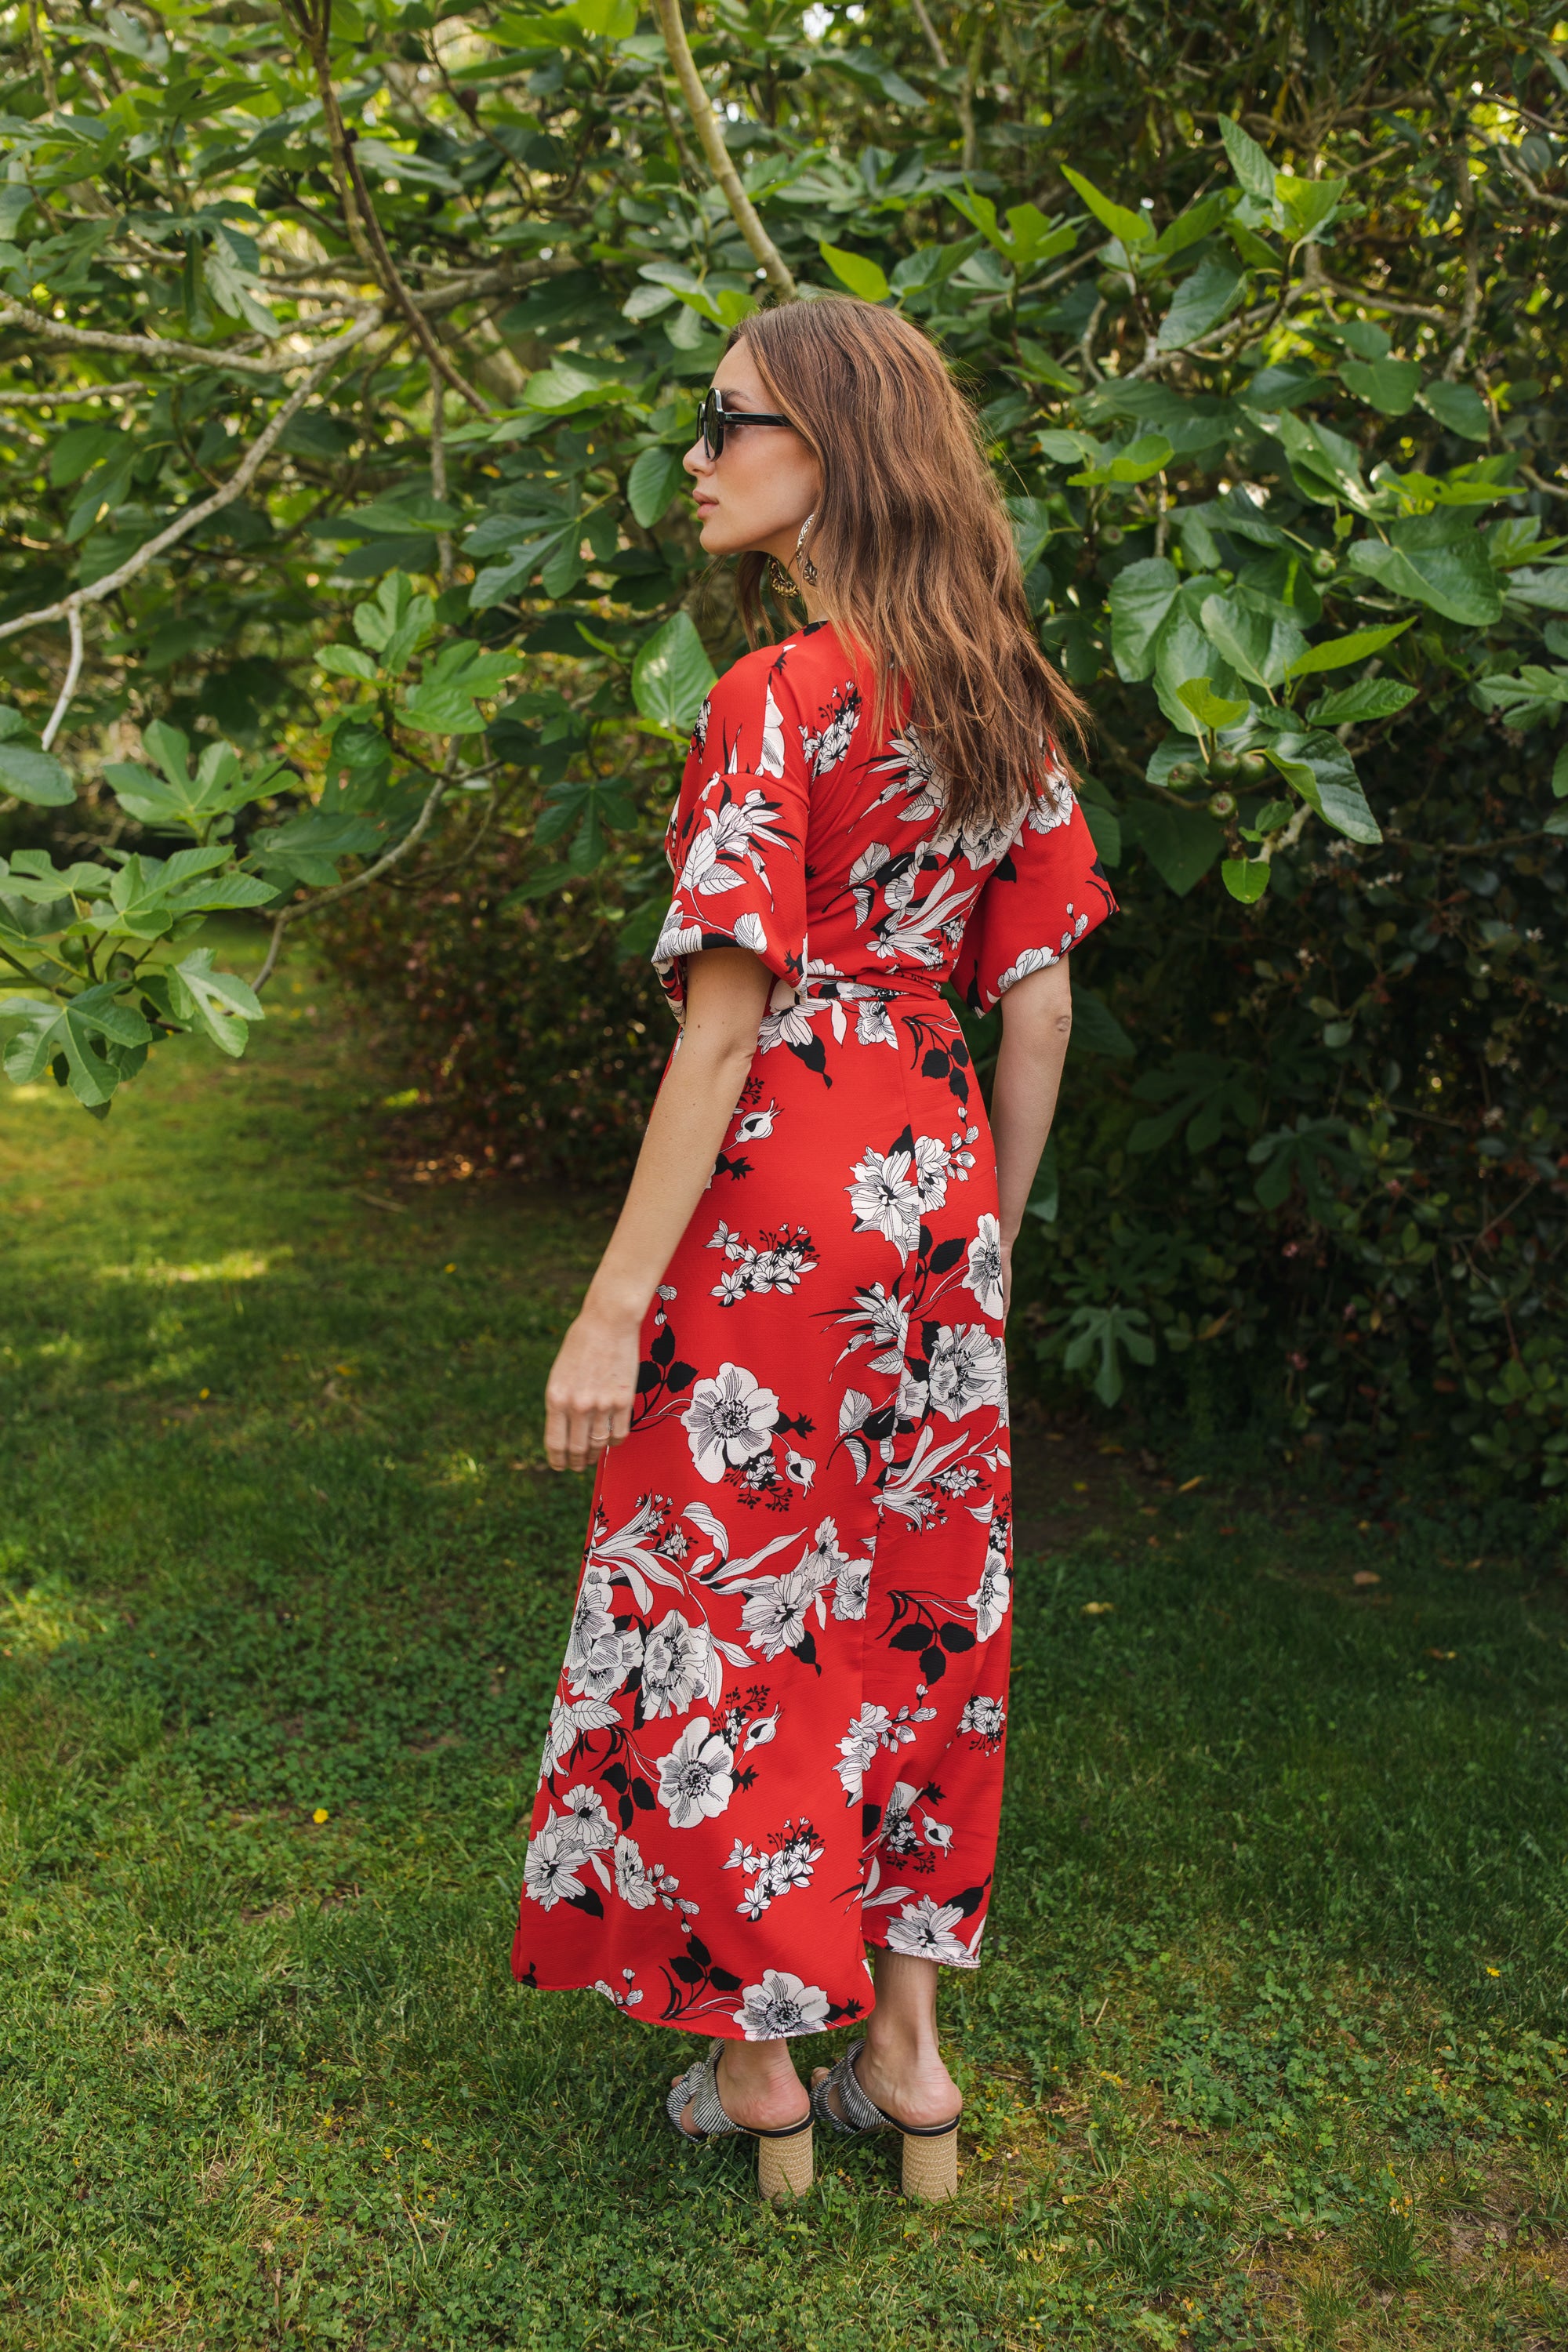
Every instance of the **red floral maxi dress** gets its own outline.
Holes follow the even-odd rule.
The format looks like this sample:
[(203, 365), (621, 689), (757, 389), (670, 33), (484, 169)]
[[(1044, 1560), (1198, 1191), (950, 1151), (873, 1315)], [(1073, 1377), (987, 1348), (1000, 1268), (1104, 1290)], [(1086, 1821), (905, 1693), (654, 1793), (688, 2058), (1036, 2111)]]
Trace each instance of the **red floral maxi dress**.
[(740, 943), (776, 976), (750, 1074), (709, 1186), (648, 1311), (632, 1432), (599, 1465), (582, 1581), (547, 1737), (513, 1955), (514, 1974), (530, 1986), (595, 1988), (637, 2018), (738, 2040), (810, 2033), (863, 2015), (872, 2003), (866, 1943), (967, 1969), (977, 1966), (998, 1834), (1009, 1650), (1010, 1484), (995, 1157), (959, 1024), (939, 991), (952, 976), (977, 1009), (1066, 953), (1114, 908), (1081, 813), (1059, 772), (1015, 828), (962, 835), (944, 823), (942, 786), (911, 727), (870, 740), (873, 681), (824, 624), (741, 659), (700, 714), (668, 843), (676, 891), (654, 959), (679, 1017), (688, 955)]

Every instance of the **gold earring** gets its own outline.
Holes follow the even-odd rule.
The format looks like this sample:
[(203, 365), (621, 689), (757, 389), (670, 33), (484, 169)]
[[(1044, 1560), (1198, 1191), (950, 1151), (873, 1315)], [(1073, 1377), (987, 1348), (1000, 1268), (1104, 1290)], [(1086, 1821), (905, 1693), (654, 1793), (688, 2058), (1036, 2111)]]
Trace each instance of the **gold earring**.
[(803, 555), (806, 537), (815, 520), (814, 511), (804, 521), (797, 539), (795, 560), (799, 576), (808, 586), (816, 584), (818, 577), (817, 571), (808, 555)]
[(774, 557), (769, 562), (767, 574), (769, 584), (776, 596), (784, 602), (799, 596), (799, 588), (788, 570)]

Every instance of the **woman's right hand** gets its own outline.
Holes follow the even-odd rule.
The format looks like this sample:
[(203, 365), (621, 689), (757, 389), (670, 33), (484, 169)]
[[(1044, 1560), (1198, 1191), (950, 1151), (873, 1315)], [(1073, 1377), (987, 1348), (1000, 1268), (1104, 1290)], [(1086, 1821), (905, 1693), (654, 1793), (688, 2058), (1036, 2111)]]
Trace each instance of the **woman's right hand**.
[(546, 1387), (545, 1450), (552, 1469), (581, 1471), (596, 1465), (608, 1447), (622, 1441), (628, 1433), (636, 1395), (640, 1356), (640, 1318), (587, 1305), (570, 1327), (550, 1372)]

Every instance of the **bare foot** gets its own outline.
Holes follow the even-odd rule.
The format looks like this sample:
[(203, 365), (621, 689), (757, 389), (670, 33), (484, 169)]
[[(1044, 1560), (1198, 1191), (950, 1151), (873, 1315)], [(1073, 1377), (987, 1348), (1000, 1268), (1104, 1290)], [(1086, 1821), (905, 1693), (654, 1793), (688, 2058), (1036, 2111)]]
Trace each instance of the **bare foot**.
[[(935, 2049), (900, 2053), (895, 2061), (880, 2060), (868, 2041), (853, 2062), (856, 2077), (863, 2092), (894, 2122), (913, 2127), (947, 2123), (960, 2113), (963, 2102), (958, 2088)], [(837, 2088), (827, 2094), (827, 2104), (835, 2114), (842, 2115), (842, 2104)], [(826, 2079), (829, 2069), (818, 2068), (813, 2074), (813, 2088)]]
[[(736, 2124), (749, 2129), (778, 2129), (803, 2121), (810, 2113), (809, 2099), (788, 2057), (773, 2053), (772, 2045), (752, 2045), (737, 2055), (729, 2046), (721, 2053), (715, 2080), (724, 2111)], [(700, 2140), (706, 2137), (694, 2126), (691, 2103), (682, 2112), (681, 2127), (688, 2137)]]

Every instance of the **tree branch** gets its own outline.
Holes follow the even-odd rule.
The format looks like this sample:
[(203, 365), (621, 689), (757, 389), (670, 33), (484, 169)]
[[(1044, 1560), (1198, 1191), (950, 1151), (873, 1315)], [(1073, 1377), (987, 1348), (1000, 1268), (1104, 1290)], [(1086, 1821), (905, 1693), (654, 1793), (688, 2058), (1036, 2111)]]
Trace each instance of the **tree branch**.
[(334, 342), (258, 437), (232, 478), (207, 499), (178, 517), (111, 572), (52, 604), (0, 624), (0, 640), (68, 615), (113, 594), (190, 531), (237, 499), (249, 485), (290, 421), (343, 353), (366, 339), (383, 322), (379, 312)]
[(692, 56), (679, 0), (653, 0), (667, 48), (707, 163), (747, 244), (773, 287), (786, 299), (796, 298), (797, 283), (767, 231), (741, 181)]
[(0, 409), (25, 409), (82, 404), (116, 395), (127, 395), (145, 391), (144, 381), (133, 379), (102, 384), (68, 385), (52, 392), (18, 393), (7, 389), (0, 393)]
[(62, 724), (79, 677), (83, 657), (83, 632), (80, 607), (73, 604), (68, 615), (69, 632), (69, 655), (65, 680), (50, 718), (40, 739), (43, 751), (48, 751)]

